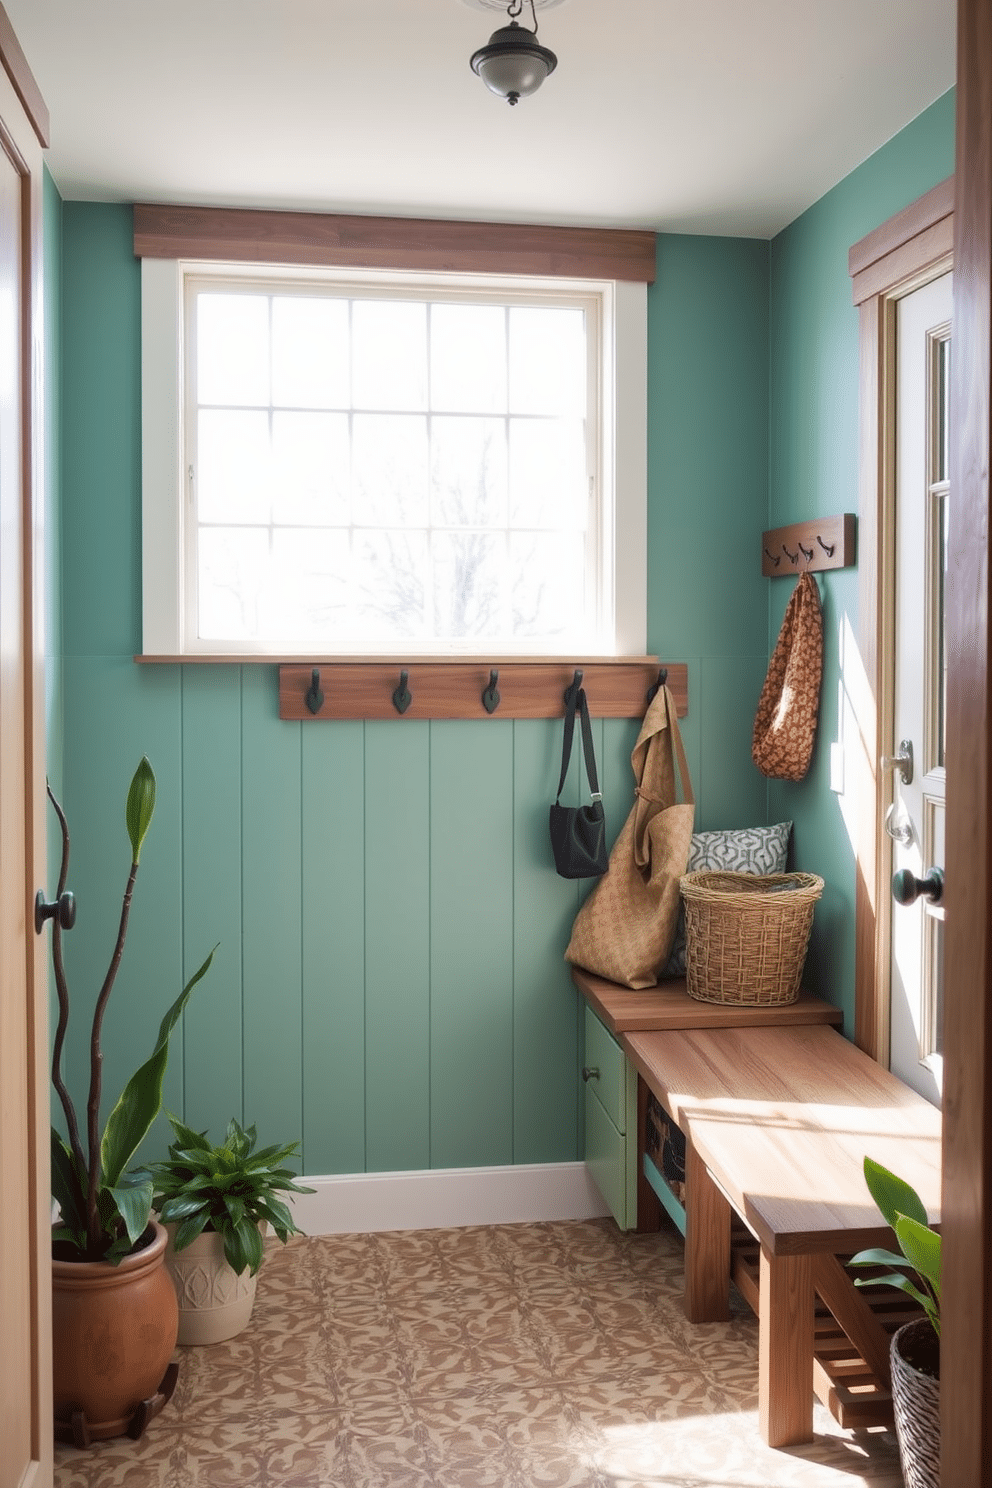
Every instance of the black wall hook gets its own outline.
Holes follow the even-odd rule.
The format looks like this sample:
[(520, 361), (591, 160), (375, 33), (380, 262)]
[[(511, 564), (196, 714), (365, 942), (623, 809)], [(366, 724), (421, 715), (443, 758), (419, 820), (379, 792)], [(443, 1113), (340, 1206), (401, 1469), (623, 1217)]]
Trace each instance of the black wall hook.
[(480, 697), (484, 707), (489, 714), (493, 714), (499, 706), (501, 699), (497, 686), (499, 673), (497, 669), (493, 668), (490, 671), (489, 684)]
[(667, 683), (668, 671), (667, 667), (662, 667), (659, 669), (657, 681), (648, 689), (646, 697), (649, 704), (657, 694)]
[(313, 668), (310, 687), (305, 696), (305, 702), (310, 713), (316, 715), (324, 704), (324, 694), (320, 687), (320, 672), (318, 668)]
[(832, 557), (835, 551), (836, 544), (829, 544), (824, 543), (822, 538), (818, 533), (816, 539), (816, 540), (824, 552), (830, 557)]
[(791, 553), (785, 544), (783, 542), (782, 546), (785, 554), (793, 565), (797, 565), (799, 561), (799, 552)]
[(776, 568), (781, 564), (781, 556), (771, 552), (766, 545), (763, 550), (769, 561), (773, 563)]
[(575, 669), (572, 683), (566, 689), (564, 695), (564, 701), (566, 709), (577, 701), (577, 695), (582, 685), (583, 677), (583, 671), (580, 669)]
[(397, 712), (401, 715), (406, 712), (413, 700), (408, 685), (409, 674), (407, 670), (401, 670), (399, 684), (392, 694), (392, 700)]

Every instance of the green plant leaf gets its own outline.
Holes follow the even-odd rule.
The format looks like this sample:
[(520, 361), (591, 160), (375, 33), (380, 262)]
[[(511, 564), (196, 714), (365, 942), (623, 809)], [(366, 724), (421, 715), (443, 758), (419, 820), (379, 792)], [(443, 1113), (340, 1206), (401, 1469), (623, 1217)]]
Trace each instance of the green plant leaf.
[(204, 1207), (187, 1217), (182, 1223), (177, 1225), (173, 1237), (173, 1250), (179, 1251), (185, 1248), (190, 1244), (205, 1230), (210, 1219), (209, 1210)]
[(111, 1189), (116, 1186), (138, 1147), (146, 1135), (161, 1107), (163, 1080), (167, 1062), (170, 1036), (194, 988), (210, 967), (216, 946), (188, 983), (163, 1019), (153, 1054), (132, 1077), (108, 1118), (101, 1144), (101, 1160), (105, 1184)]
[(925, 1227), (928, 1223), (926, 1210), (915, 1190), (907, 1183), (870, 1158), (864, 1157), (864, 1176), (871, 1195), (887, 1223), (895, 1230), (897, 1215), (903, 1215), (916, 1220)]
[[(173, 1128), (176, 1138), (175, 1147), (184, 1150), (190, 1157), (194, 1154), (210, 1152), (212, 1149), (205, 1133), (198, 1133), (183, 1123), (171, 1113), (166, 1113)], [(170, 1145), (170, 1153), (174, 1149)]]
[(905, 1266), (909, 1264), (904, 1256), (882, 1248), (874, 1248), (861, 1251), (846, 1263), (850, 1267), (862, 1265), (878, 1266), (882, 1265), (897, 1266)]
[(59, 1207), (62, 1224), (71, 1231), (84, 1237), (81, 1243), (85, 1246), (86, 1208), (85, 1192), (76, 1169), (72, 1154), (54, 1126), (51, 1130), (51, 1182), (52, 1196)]
[(224, 1248), (227, 1260), (237, 1274), (241, 1274), (247, 1266), (253, 1276), (257, 1272), (264, 1255), (264, 1245), (256, 1224), (247, 1219), (225, 1234)]
[(140, 859), (140, 850), (154, 812), (156, 789), (155, 775), (147, 756), (143, 756), (136, 770), (129, 788), (126, 806), (126, 824), (132, 848), (132, 863), (137, 864)]
[(904, 1215), (899, 1215), (895, 1226), (897, 1238), (904, 1254), (911, 1265), (931, 1286), (937, 1299), (940, 1295), (942, 1246), (941, 1237), (926, 1225)]
[(209, 1202), (196, 1195), (190, 1195), (181, 1190), (176, 1196), (166, 1199), (159, 1209), (160, 1217), (163, 1223), (179, 1222), (191, 1215), (203, 1211), (209, 1216), (210, 1210)]
[(243, 1199), (237, 1196), (226, 1195), (225, 1198), (225, 1205), (232, 1224), (237, 1227), (245, 1218), (245, 1203)]
[(56, 1225), (52, 1227), (51, 1239), (53, 1243), (59, 1242), (71, 1244), (81, 1251), (85, 1250), (86, 1237), (85, 1232), (75, 1231), (64, 1225)]
[(913, 1297), (920, 1305), (926, 1309), (932, 1306), (931, 1299), (903, 1274), (898, 1272), (893, 1272), (874, 1278), (855, 1278), (854, 1284), (857, 1288), (883, 1284), (894, 1287)]
[(137, 1241), (148, 1226), (152, 1202), (153, 1188), (151, 1178), (144, 1174), (123, 1174), (120, 1183), (106, 1190), (112, 1195), (124, 1224), (131, 1246)]

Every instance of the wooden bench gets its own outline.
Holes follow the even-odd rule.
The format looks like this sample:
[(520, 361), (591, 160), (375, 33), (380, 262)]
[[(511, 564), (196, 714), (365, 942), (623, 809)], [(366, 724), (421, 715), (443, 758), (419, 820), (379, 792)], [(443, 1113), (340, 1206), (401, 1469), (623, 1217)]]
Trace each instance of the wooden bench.
[(912, 1183), (925, 1202), (932, 1223), (939, 1220), (941, 1117), (937, 1110), (828, 1026), (795, 1025), (625, 1033), (620, 1042), (637, 1070), (686, 1136), (686, 1314), (694, 1323), (728, 1318), (732, 1208), (760, 1244), (759, 1359), (759, 1417), (764, 1440), (774, 1447), (812, 1440), (815, 1293), (819, 1292), (871, 1366), (887, 1374), (888, 1336), (836, 1258), (868, 1246), (893, 1244), (863, 1181), (863, 1158), (868, 1154)]
[[(817, 1292), (852, 1343), (868, 1377), (887, 1384), (889, 1334), (838, 1259), (866, 1246), (893, 1242), (863, 1182), (863, 1157), (868, 1154), (914, 1183), (936, 1222), (940, 1187), (940, 1113), (834, 1031), (841, 1022), (840, 1010), (803, 993), (796, 1004), (759, 1010), (693, 1002), (680, 981), (634, 992), (575, 969), (574, 983), (637, 1071), (641, 1163), (647, 1090), (651, 1090), (686, 1136), (686, 1313), (693, 1322), (717, 1321), (728, 1317), (732, 1212), (740, 1216), (760, 1247), (757, 1287), (738, 1268), (734, 1275), (759, 1315), (759, 1401), (762, 1432), (770, 1445), (782, 1446), (811, 1440), (814, 1379), (833, 1409), (832, 1384), (814, 1364), (814, 1312)], [(860, 1383), (846, 1393), (854, 1424), (870, 1423), (871, 1392)]]

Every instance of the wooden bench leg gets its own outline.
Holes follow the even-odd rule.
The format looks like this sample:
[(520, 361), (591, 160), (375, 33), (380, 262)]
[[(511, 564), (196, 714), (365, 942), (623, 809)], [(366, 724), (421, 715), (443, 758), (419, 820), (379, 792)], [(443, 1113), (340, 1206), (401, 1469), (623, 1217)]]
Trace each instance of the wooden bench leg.
[(686, 1180), (685, 1287), (684, 1305), (687, 1318), (694, 1323), (724, 1321), (729, 1318), (729, 1295), (731, 1252), (731, 1207), (694, 1149), (691, 1139), (686, 1140)]
[(772, 1257), (762, 1245), (760, 1263), (759, 1358), (759, 1423), (763, 1438), (770, 1447), (782, 1447), (812, 1441), (814, 1317), (813, 1261), (810, 1255)]

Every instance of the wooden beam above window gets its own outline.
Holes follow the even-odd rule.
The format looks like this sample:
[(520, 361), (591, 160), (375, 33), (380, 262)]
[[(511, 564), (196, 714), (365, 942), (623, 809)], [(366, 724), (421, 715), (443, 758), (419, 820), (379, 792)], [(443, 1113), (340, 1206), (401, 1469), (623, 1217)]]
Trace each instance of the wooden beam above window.
[(655, 234), (650, 231), (591, 228), (143, 204), (134, 205), (134, 253), (139, 257), (443, 272), (509, 274), (567, 278), (608, 279), (652, 283), (655, 278)]

